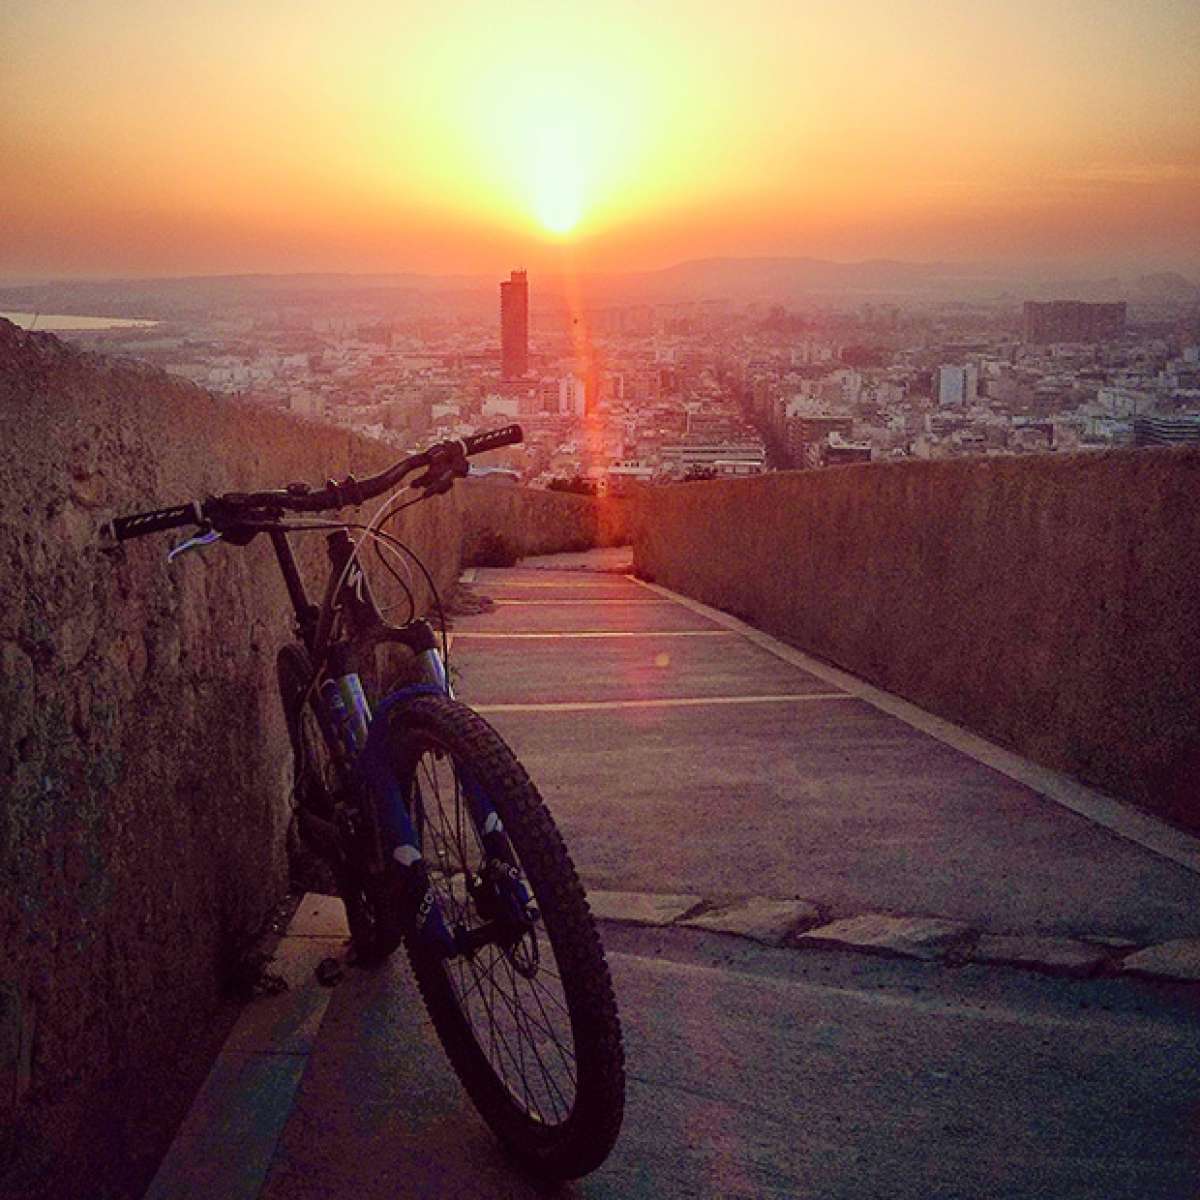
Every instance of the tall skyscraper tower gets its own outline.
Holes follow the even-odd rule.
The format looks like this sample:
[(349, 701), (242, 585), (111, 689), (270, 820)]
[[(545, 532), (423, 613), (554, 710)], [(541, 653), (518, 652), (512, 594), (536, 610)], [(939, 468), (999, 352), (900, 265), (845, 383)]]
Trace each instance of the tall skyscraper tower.
[(500, 283), (501, 353), (501, 366), (502, 378), (506, 380), (522, 378), (528, 371), (528, 287), (526, 270), (514, 271), (510, 275), (510, 280)]

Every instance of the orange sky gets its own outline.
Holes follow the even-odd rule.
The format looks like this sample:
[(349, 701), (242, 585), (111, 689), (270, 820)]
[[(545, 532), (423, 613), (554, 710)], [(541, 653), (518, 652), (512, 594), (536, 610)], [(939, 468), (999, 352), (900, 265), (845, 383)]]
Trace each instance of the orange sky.
[(1194, 0), (798, 0), (443, 3), (397, 0), (196, 0), (41, 0), (0, 10), (0, 275), (169, 274), (307, 270), (497, 272), (517, 263), (552, 266), (567, 243), (577, 267), (606, 270), (649, 268), (712, 254), (798, 254), (845, 259), (1058, 260), (1200, 271), (1200, 5)]

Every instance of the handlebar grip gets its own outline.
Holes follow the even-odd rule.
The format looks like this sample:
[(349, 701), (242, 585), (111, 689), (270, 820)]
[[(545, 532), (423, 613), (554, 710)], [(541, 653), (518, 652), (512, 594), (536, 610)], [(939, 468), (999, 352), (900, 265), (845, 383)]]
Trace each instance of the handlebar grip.
[(117, 541), (122, 541), (172, 528), (203, 524), (204, 518), (200, 502), (194, 501), (183, 505), (115, 518), (101, 530)]
[(466, 454), (469, 456), (505, 446), (523, 442), (523, 432), (519, 424), (511, 424), (485, 433), (468, 436), (462, 439)]

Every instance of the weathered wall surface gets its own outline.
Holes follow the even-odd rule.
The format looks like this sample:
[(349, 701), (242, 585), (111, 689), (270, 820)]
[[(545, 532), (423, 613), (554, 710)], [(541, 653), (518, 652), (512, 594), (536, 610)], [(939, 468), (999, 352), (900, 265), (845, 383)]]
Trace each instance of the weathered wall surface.
[[(273, 676), (276, 649), (291, 636), (287, 598), (269, 544), (262, 538), (243, 550), (218, 547), (165, 564), (170, 532), (128, 543), (121, 558), (106, 557), (97, 547), (97, 527), (110, 517), (233, 489), (251, 489), (379, 470), (396, 452), (338, 431), (231, 404), (154, 370), (80, 355), (48, 335), (25, 335), (0, 320), (0, 754), (4, 784), (0, 834), (0, 1171), (63, 1196), (89, 1177), (81, 1162), (138, 1155), (123, 1114), (137, 1111), (215, 1010), (224, 976), (286, 886), (285, 838), (291, 763)], [(458, 578), (465, 502), (460, 491), (404, 513), (397, 532), (420, 553), (444, 591)], [(514, 497), (502, 511), (489, 504), (489, 519), (512, 538), (528, 536), (505, 521), (533, 524), (539, 548), (580, 537), (580, 522), (537, 521), (537, 499), (506, 488)], [(325, 557), (322, 537), (295, 539), (313, 578)]]
[(863, 466), (658, 489), (644, 494), (635, 524), (635, 568), (639, 573), (735, 614), (837, 665), (1040, 761), (1185, 823), (1200, 824), (1200, 450), (1121, 450), (1097, 455)]
[(464, 559), (469, 563), (481, 550), (489, 534), (501, 535), (518, 557), (603, 546), (624, 545), (630, 541), (629, 503), (623, 500), (610, 498), (598, 499), (569, 493), (537, 491), (478, 480), (460, 489), (464, 518)]

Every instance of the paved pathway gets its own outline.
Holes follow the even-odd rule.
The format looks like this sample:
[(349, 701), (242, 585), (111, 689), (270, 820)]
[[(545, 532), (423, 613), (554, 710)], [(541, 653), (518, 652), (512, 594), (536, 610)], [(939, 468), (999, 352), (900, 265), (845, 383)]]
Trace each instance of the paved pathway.
[[(494, 603), (493, 611), (456, 618), (453, 651), (461, 694), (505, 734), (547, 797), (593, 891), (697, 896), (711, 907), (759, 897), (798, 902), (795, 923), (812, 929), (838, 921), (825, 939), (872, 948), (893, 941), (927, 952), (913, 919), (934, 919), (934, 937), (957, 959), (983, 939), (980, 954), (1036, 963), (1039, 944), (1048, 969), (1068, 962), (1118, 966), (1122, 953), (1200, 935), (1200, 858), (1197, 843), (1064, 780), (1003, 753), (729, 618), (626, 576), (551, 569), (552, 558), (541, 568), (475, 572), (471, 589)], [(1200, 943), (1181, 959), (1200, 974)], [(1159, 841), (1166, 857), (1129, 838)], [(605, 910), (616, 915), (618, 901), (600, 898)], [(611, 553), (604, 567), (620, 569)]]
[[(1063, 1197), (1195, 1199), (1200, 1189), (1194, 1118), (1200, 1109), (1200, 983), (1200, 906), (1198, 843), (918, 712), (721, 615), (624, 576), (620, 551), (477, 573), (470, 587), (486, 611), (456, 617), (452, 650), (460, 692), (508, 737), (555, 812), (601, 918), (625, 1026), (631, 1085), (626, 1127), (612, 1159), (592, 1176), (555, 1194), (588, 1197)], [(501, 1156), (461, 1095), (429, 1031), (401, 956), (378, 972), (349, 971), (333, 989), (314, 982), (315, 962), (339, 950), (346, 932), (338, 901), (306, 898), (278, 955), (292, 990), (251, 1006), (149, 1194), (152, 1198), (531, 1197), (542, 1195)]]

